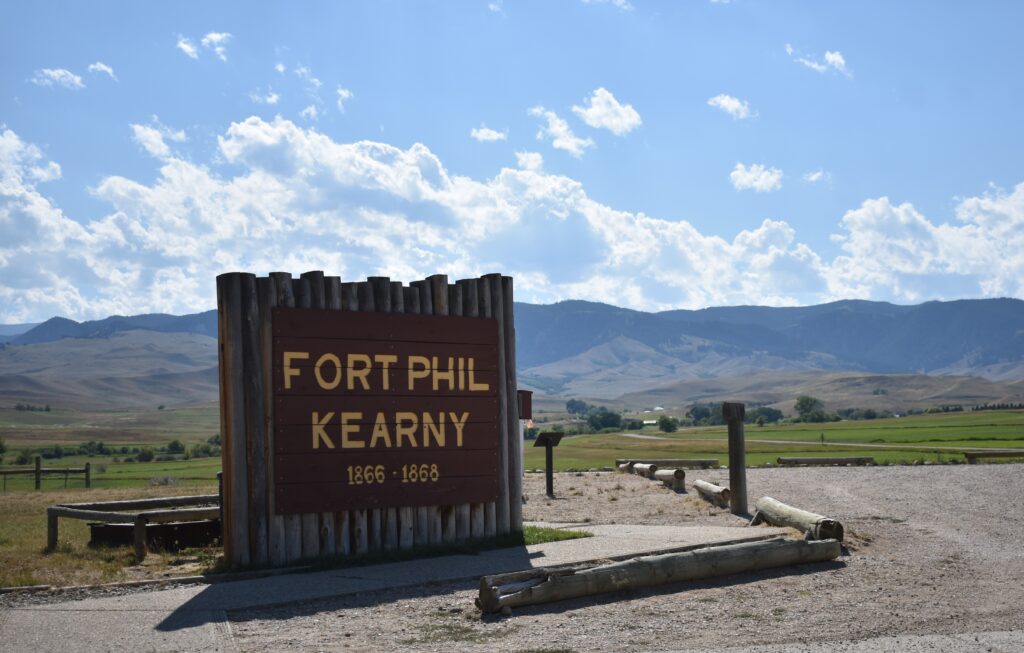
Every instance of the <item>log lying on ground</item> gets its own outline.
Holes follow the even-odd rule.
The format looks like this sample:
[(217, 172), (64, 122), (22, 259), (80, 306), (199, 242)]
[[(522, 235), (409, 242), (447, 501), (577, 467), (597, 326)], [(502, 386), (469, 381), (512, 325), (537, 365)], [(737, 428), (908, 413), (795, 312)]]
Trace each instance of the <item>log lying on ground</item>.
[(654, 473), (657, 472), (658, 468), (656, 464), (638, 463), (633, 464), (633, 471), (635, 474), (649, 478), (653, 478)]
[(844, 535), (843, 525), (837, 520), (789, 506), (770, 497), (762, 497), (755, 502), (755, 514), (750, 524), (754, 525), (764, 521), (776, 526), (792, 527), (809, 534), (816, 540), (834, 539), (842, 543)]
[(778, 457), (776, 462), (780, 465), (814, 466), (831, 465), (864, 465), (875, 464), (875, 458), (868, 456), (863, 457)]
[(658, 469), (654, 474), (653, 478), (663, 483), (674, 490), (684, 490), (685, 472), (680, 469)]
[(730, 504), (731, 494), (729, 489), (701, 480), (695, 480), (693, 485), (703, 498), (719, 506), (726, 506)]
[(621, 465), (625, 463), (633, 464), (638, 463), (646, 463), (658, 465), (664, 467), (697, 467), (706, 468), (719, 466), (719, 461), (717, 458), (697, 459), (616, 459), (616, 465)]
[(626, 473), (632, 473), (633, 469), (633, 462), (625, 462), (618, 465), (618, 471)]
[(483, 612), (497, 612), (503, 609), (595, 595), (619, 590), (648, 587), (676, 582), (709, 578), (804, 563), (822, 562), (837, 558), (842, 551), (839, 541), (806, 541), (780, 539), (710, 547), (684, 552), (641, 557), (581, 570), (569, 570), (524, 578), (513, 575), (503, 585), (499, 576), (482, 578), (477, 605)]

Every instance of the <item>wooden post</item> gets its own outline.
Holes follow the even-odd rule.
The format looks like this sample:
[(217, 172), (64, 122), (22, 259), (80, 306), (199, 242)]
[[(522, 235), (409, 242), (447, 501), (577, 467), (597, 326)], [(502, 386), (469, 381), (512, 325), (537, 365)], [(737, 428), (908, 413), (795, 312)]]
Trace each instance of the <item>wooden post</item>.
[[(426, 281), (430, 282), (434, 315), (449, 316), (449, 286), (447, 276), (442, 274), (431, 275)], [(445, 543), (454, 543), (457, 538), (457, 522), (454, 505), (446, 505), (437, 507), (440, 522), (441, 540)]]
[[(498, 474), (499, 478), (498, 497), (495, 508), (497, 535), (505, 535), (511, 531), (509, 465), (510, 437), (508, 419), (508, 407), (507, 382), (505, 375), (499, 375), (498, 381), (499, 427)], [(498, 353), (499, 369), (507, 369), (507, 354), (505, 346), (506, 328), (504, 317), (504, 309), (503, 288), (500, 274), (484, 275), (483, 280), (490, 290), (490, 316), (498, 322), (499, 342)]]
[[(413, 541), (416, 546), (426, 546), (430, 540), (429, 518), (428, 508), (420, 506), (412, 509), (413, 525)], [(421, 281), (410, 283), (408, 287), (403, 289), (403, 299), (405, 312), (411, 314), (420, 314), (424, 312), (421, 306), (421, 294), (426, 283)]]
[[(501, 499), (502, 488), (500, 475), (504, 460), (502, 447), (499, 439), (499, 500), (484, 504), (484, 537), (493, 537), (498, 533), (497, 506)], [(491, 292), (491, 285), (487, 278), (481, 278), (477, 280), (478, 296), (478, 315), (483, 318), (493, 318), (493, 304)]]
[(242, 296), (242, 351), (245, 417), (244, 434), (245, 440), (244, 447), (247, 471), (249, 532), (247, 538), (251, 564), (264, 565), (269, 563), (268, 544), (268, 482), (266, 454), (266, 429), (264, 405), (264, 383), (260, 325), (261, 327), (257, 281), (253, 274), (245, 274), (240, 281)]
[[(463, 303), (462, 316), (475, 318), (479, 317), (479, 279), (465, 279), (457, 282), (462, 289), (462, 297)], [(478, 503), (469, 505), (470, 538), (484, 538), (485, 509), (484, 504)]]
[[(284, 538), (285, 558), (287, 562), (293, 562), (302, 558), (302, 521), (299, 514), (290, 514), (283, 517), (284, 527)], [(295, 296), (292, 275), (286, 272), (274, 272), (269, 275), (273, 282), (277, 307), (295, 307)]]
[(51, 552), (56, 549), (58, 542), (58, 521), (59, 517), (57, 512), (51, 507), (47, 509), (47, 551)]
[(35, 466), (34, 468), (34, 472), (35, 490), (41, 490), (41, 457), (36, 455), (34, 462)]
[(516, 357), (513, 292), (513, 281), (511, 277), (501, 276), (503, 308), (502, 345), (505, 356), (504, 379), (506, 407), (507, 441), (507, 456), (510, 530), (514, 532), (522, 531), (523, 442), (518, 411), (518, 396), (516, 374)]
[(729, 467), (730, 485), (731, 494), (730, 501), (731, 513), (739, 515), (747, 515), (747, 497), (744, 430), (745, 407), (743, 403), (723, 402), (722, 407), (723, 416), (728, 426)]
[(264, 455), (266, 459), (266, 511), (269, 564), (277, 566), (285, 564), (288, 560), (287, 552), (285, 516), (276, 514), (276, 498), (273, 491), (274, 483), (274, 460), (275, 438), (274, 423), (273, 376), (272, 310), (278, 305), (277, 286), (272, 275), (267, 277), (257, 279), (257, 287), (260, 328), (260, 343), (262, 367), (261, 373), (264, 380), (264, 390), (263, 405), (265, 428)]
[[(417, 531), (423, 531), (427, 539), (421, 544), (437, 545), (441, 543), (442, 536), (439, 511), (437, 506), (417, 507)], [(418, 288), (420, 314), (427, 315), (434, 315), (433, 289), (430, 279), (424, 279), (409, 284)], [(419, 538), (417, 538), (417, 545), (421, 545)]]
[(86, 462), (84, 466), (85, 485), (86, 489), (91, 488), (91, 462)]
[[(354, 554), (359, 555), (365, 554), (368, 550), (369, 546), (367, 510), (349, 511), (351, 543), (351, 549)], [(342, 284), (342, 309), (348, 311), (360, 311), (360, 284), (355, 282)]]

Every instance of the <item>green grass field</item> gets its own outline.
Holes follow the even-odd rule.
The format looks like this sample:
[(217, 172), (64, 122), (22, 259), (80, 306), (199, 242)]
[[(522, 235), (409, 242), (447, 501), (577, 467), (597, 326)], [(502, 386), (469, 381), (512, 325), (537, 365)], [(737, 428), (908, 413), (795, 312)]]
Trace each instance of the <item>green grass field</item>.
[[(915, 461), (964, 462), (963, 451), (979, 448), (1024, 449), (1024, 411), (981, 411), (975, 412), (922, 415), (880, 420), (850, 421), (819, 424), (788, 424), (745, 427), (747, 465), (774, 463), (779, 456), (811, 457), (816, 456), (873, 456), (878, 463), (911, 463)], [(725, 426), (682, 429), (668, 435), (649, 427), (638, 433), (660, 439), (638, 439), (616, 434), (572, 436), (564, 438), (555, 452), (555, 467), (562, 470), (613, 466), (614, 459), (636, 457), (655, 458), (718, 457), (722, 465), (727, 463), (727, 438)], [(527, 442), (525, 469), (538, 469), (544, 467), (544, 451)], [(820, 444), (821, 434), (825, 435), (825, 445)]]

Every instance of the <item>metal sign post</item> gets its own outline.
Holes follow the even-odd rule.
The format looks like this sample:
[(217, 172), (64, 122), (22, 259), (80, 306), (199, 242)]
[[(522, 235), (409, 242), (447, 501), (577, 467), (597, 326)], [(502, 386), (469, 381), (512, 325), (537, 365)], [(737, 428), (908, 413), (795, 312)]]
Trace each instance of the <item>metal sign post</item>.
[(558, 432), (544, 432), (539, 434), (534, 444), (535, 447), (545, 447), (546, 453), (546, 493), (549, 498), (554, 498), (553, 487), (553, 448), (557, 446), (562, 438), (563, 434)]

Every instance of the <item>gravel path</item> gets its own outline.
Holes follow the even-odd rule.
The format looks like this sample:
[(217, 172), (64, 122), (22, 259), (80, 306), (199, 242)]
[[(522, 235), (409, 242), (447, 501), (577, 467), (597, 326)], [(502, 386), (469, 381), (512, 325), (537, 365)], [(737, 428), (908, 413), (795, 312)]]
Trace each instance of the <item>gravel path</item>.
[[(846, 525), (849, 554), (838, 562), (616, 594), (517, 610), (511, 617), (481, 617), (473, 606), (474, 586), (442, 584), (407, 590), (385, 591), (267, 610), (240, 611), (229, 614), (235, 642), (241, 651), (313, 650), (516, 651), (631, 651), (697, 649), (718, 650), (726, 646), (776, 645), (895, 636), (1024, 630), (1024, 528), (1018, 515), (1024, 491), (1024, 465), (996, 465), (844, 468), (748, 469), (751, 501), (765, 494), (794, 505), (836, 517)], [(558, 474), (555, 479), (556, 501), (544, 498), (543, 475), (527, 475), (525, 517), (536, 521), (599, 523), (737, 525), (737, 518), (688, 494), (676, 494), (650, 481), (615, 473)], [(696, 478), (728, 483), (726, 470), (688, 471), (687, 486)]]

